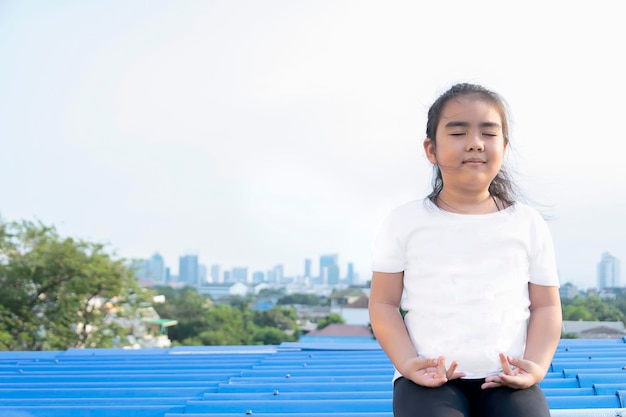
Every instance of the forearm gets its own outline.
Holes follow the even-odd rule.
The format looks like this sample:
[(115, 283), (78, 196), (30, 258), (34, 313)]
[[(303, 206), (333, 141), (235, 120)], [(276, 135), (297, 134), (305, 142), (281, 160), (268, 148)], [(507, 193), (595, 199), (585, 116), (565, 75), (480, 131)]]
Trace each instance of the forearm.
[(542, 378), (549, 369), (553, 356), (560, 339), (562, 324), (562, 315), (560, 305), (549, 305), (536, 308), (531, 311), (527, 333), (527, 340), (524, 358), (529, 360), (539, 365), (543, 371)]
[(377, 340), (398, 371), (403, 372), (402, 366), (409, 360), (417, 357), (417, 353), (409, 337), (405, 324), (397, 306), (391, 304), (379, 303), (370, 304), (370, 319), (373, 330)]

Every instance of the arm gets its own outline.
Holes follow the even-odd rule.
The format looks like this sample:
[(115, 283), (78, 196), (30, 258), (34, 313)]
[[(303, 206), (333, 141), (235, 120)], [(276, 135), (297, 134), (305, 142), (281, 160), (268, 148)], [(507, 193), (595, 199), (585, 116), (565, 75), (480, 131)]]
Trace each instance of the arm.
[(408, 334), (404, 321), (400, 313), (399, 308), (403, 290), (403, 272), (395, 273), (389, 273), (373, 272), (369, 304), (370, 321), (375, 335), (379, 343), (398, 371), (406, 378), (420, 385), (427, 386), (440, 386), (448, 380), (464, 376), (464, 374), (455, 372), (457, 365), (455, 361), (449, 369), (445, 369), (445, 359), (441, 357), (429, 359), (419, 357)]
[[(549, 368), (561, 335), (562, 313), (558, 288), (554, 286), (544, 286), (529, 284), (530, 308), (530, 317), (528, 325), (525, 353), (523, 358), (506, 357), (502, 352), (500, 356), (503, 368), (503, 373), (497, 376), (487, 378), (483, 388), (495, 387), (504, 385), (514, 388), (527, 388), (540, 382), (545, 376)], [(512, 369), (511, 364), (517, 368)]]
[(527, 334), (526, 348), (524, 358), (538, 364), (541, 368), (541, 373), (538, 382), (544, 377), (547, 372), (560, 339), (562, 326), (562, 313), (558, 287), (550, 286), (541, 286), (533, 284), (529, 284), (529, 293), (531, 302), (530, 309), (530, 316)]
[(369, 304), (369, 314), (373, 331), (379, 343), (397, 369), (402, 373), (402, 365), (409, 360), (418, 356), (410, 339), (399, 309), (403, 288), (403, 272), (395, 273), (388, 273), (374, 272), (372, 279)]

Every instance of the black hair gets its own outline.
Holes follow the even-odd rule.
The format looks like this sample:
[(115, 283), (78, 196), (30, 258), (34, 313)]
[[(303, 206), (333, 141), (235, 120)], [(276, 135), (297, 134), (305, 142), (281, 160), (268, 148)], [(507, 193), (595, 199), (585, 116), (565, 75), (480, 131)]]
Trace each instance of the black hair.
[[(444, 107), (449, 101), (458, 97), (467, 95), (476, 96), (491, 103), (500, 114), (502, 125), (502, 131), (505, 144), (509, 145), (509, 128), (507, 107), (503, 98), (496, 93), (480, 85), (464, 83), (454, 85), (440, 96), (437, 99), (429, 108), (426, 129), (426, 134), (436, 148), (436, 139), (437, 127), (441, 118), (441, 114)], [(513, 205), (519, 196), (517, 189), (505, 167), (503, 165), (498, 173), (489, 186), (488, 190), (491, 195), (497, 198), (503, 203), (505, 207)], [(435, 163), (432, 183), (433, 189), (428, 198), (434, 201), (443, 188), (443, 178), (439, 166)]]

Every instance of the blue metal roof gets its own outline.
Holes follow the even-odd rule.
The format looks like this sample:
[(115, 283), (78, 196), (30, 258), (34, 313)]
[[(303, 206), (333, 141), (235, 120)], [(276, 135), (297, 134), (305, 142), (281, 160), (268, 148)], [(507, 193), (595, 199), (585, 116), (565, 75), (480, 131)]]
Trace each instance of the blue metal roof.
[[(325, 343), (318, 338), (307, 342), (282, 344), (278, 346), (177, 347), (169, 349), (126, 350), (122, 349), (73, 349), (51, 352), (0, 352), (0, 417), (54, 417), (69, 416), (92, 417), (233, 417), (253, 414), (265, 417), (358, 417), (392, 417), (392, 366), (376, 341), (362, 341)], [(626, 414), (626, 343), (623, 339), (597, 340), (562, 339), (560, 343), (548, 374), (540, 385), (546, 395), (553, 417), (580, 416), (613, 416)]]

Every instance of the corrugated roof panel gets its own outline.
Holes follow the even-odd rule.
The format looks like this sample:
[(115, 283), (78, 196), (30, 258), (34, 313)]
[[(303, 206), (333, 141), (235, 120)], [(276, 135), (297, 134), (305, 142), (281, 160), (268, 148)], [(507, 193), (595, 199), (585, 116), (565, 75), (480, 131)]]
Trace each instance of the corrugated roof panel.
[[(199, 417), (203, 416), (232, 417), (259, 413), (266, 417), (357, 417), (391, 417), (392, 383), (393, 367), (376, 341), (344, 343), (336, 341), (332, 343), (288, 343), (278, 346), (177, 347), (170, 349), (133, 350), (113, 349), (71, 349), (60, 352), (0, 352), (0, 417), (54, 417), (72, 415), (84, 417)], [(622, 410), (626, 383), (626, 344), (620, 340), (561, 340), (550, 371), (540, 386), (545, 394), (554, 417), (614, 415)]]

